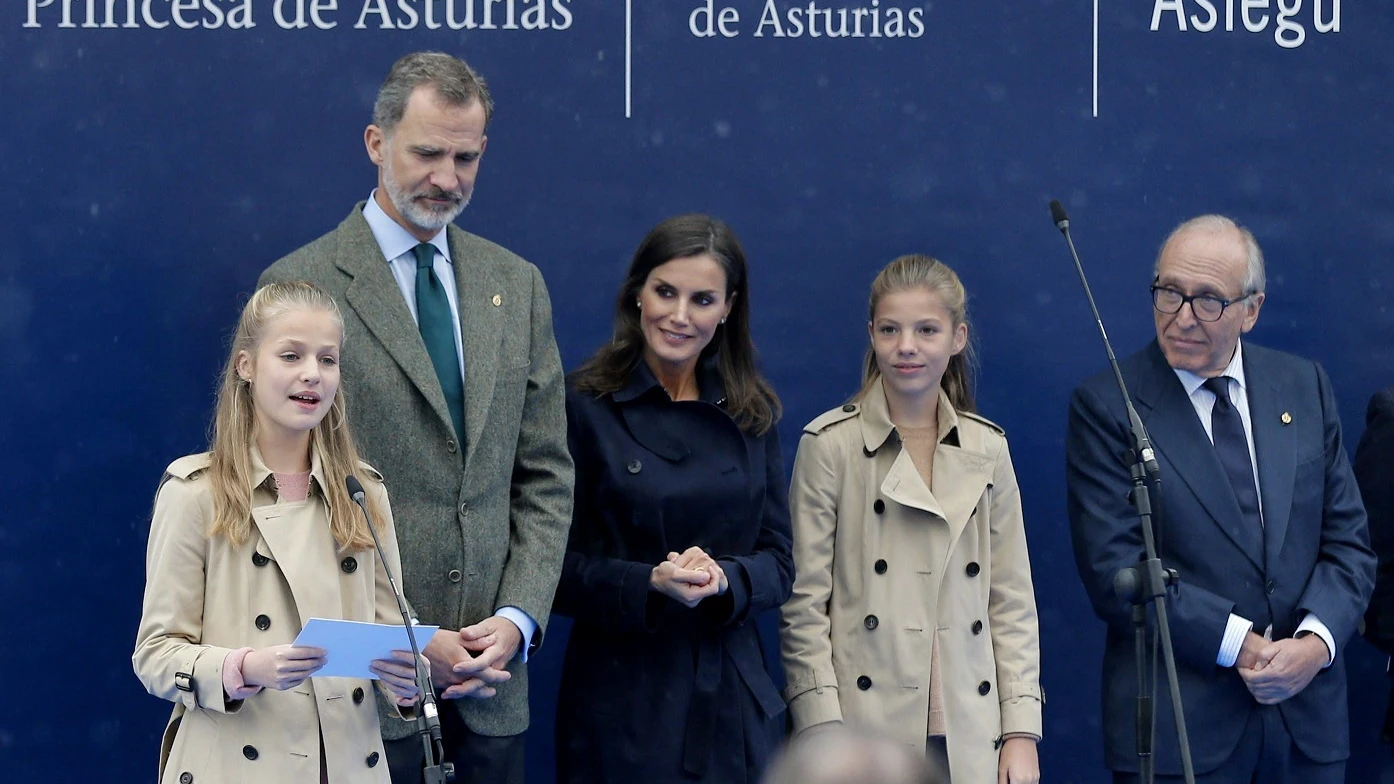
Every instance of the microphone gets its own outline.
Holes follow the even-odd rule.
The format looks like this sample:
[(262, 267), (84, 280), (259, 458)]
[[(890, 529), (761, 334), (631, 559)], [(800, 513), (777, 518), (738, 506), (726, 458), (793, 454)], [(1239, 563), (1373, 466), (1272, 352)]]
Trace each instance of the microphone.
[(1147, 668), (1146, 603), (1153, 603), (1161, 649), (1171, 698), (1182, 770), (1186, 784), (1194, 784), (1194, 774), (1165, 599), (1168, 585), (1180, 584), (1176, 571), (1164, 567), (1158, 555), (1151, 522), (1153, 514), (1146, 479), (1150, 477), (1159, 492), (1161, 487), (1159, 467), (1146, 429), (1135, 409), (1091, 291), (1070, 232), (1070, 222), (1063, 206), (1058, 200), (1051, 200), (1049, 205), (1053, 223), (1065, 238), (1105, 348), (1109, 362), (1124, 403), (1134, 443), (1134, 463), (1131, 469), (1132, 489), (1129, 496), (1137, 513), (1146, 558), (1136, 566), (1124, 568), (1114, 575), (1113, 583), (1116, 596), (1132, 605), (1135, 657), (1138, 680), (1135, 730), (1140, 782), (1151, 784), (1155, 773), (1153, 746), (1155, 707), (1150, 696), (1156, 685), (1150, 687), (1144, 673)]
[(378, 557), (398, 605), (411, 649), (418, 687), (421, 692), (421, 710), (417, 718), (418, 733), (422, 739), (425, 752), (424, 784), (445, 784), (454, 780), (454, 765), (450, 762), (436, 762), (443, 759), (443, 743), (438, 711), (429, 676), (423, 665), (419, 649), (414, 636), (410, 614), (405, 598), (393, 575), (366, 503), (364, 489), (357, 477), (351, 474), (345, 477), (345, 486), (350, 497), (363, 513), (373, 539)]
[(1108, 359), (1123, 398), (1131, 429), (1134, 436), (1136, 453), (1141, 459), (1148, 475), (1155, 481), (1160, 481), (1160, 471), (1149, 436), (1135, 409), (1128, 392), (1112, 347), (1099, 313), (1070, 232), (1070, 221), (1062, 204), (1057, 200), (1051, 200), (1049, 206), (1053, 222), (1065, 238), (1097, 326), (1103, 340)]

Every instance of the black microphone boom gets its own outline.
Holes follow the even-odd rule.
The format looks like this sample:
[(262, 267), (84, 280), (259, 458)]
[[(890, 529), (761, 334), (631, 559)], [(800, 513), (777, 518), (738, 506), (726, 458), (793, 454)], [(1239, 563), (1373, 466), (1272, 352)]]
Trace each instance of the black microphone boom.
[(350, 497), (362, 511), (371, 533), (380, 562), (398, 605), (412, 653), (418, 687), (421, 692), (421, 709), (416, 717), (417, 731), (422, 740), (425, 757), (423, 784), (446, 784), (454, 780), (454, 763), (443, 761), (443, 743), (437, 707), (432, 689), (429, 675), (422, 662), (420, 652), (414, 634), (410, 611), (388, 563), (379, 537), (366, 504), (364, 488), (354, 474), (345, 477), (346, 488)]
[(1172, 703), (1185, 784), (1194, 784), (1194, 775), (1165, 601), (1167, 586), (1178, 582), (1177, 572), (1164, 568), (1158, 556), (1152, 526), (1152, 508), (1147, 483), (1149, 477), (1160, 493), (1160, 470), (1146, 429), (1135, 409), (1099, 313), (1070, 232), (1070, 222), (1063, 206), (1057, 199), (1049, 204), (1053, 222), (1065, 238), (1105, 348), (1110, 365), (1121, 394), (1133, 437), (1134, 463), (1131, 470), (1133, 485), (1130, 498), (1137, 511), (1146, 559), (1136, 566), (1120, 570), (1114, 577), (1115, 594), (1132, 605), (1138, 679), (1137, 740), (1140, 780), (1145, 784), (1152, 783), (1155, 761), (1152, 757), (1154, 708), (1145, 674), (1147, 660), (1145, 634), (1147, 602), (1153, 604)]

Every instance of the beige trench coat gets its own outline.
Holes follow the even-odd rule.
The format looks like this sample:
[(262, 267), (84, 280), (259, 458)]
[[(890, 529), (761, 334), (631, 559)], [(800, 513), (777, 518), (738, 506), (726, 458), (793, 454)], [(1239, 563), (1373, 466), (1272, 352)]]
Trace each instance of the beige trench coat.
[[(321, 736), (329, 782), (389, 782), (371, 679), (313, 678), (286, 692), (266, 689), (242, 701), (226, 702), (221, 669), (227, 653), (243, 646), (259, 648), (292, 642), (308, 618), (319, 617), (401, 624), (400, 613), (375, 551), (340, 551), (329, 530), (326, 509), (316, 489), (325, 485), (318, 461), (312, 467), (309, 500), (277, 504), (270, 472), (254, 452), (253, 529), (249, 541), (235, 548), (225, 537), (207, 538), (212, 504), (208, 453), (184, 457), (171, 464), (156, 500), (148, 543), (146, 591), (133, 660), (134, 671), (151, 694), (176, 703), (162, 741), (159, 780), (164, 784), (220, 784), (232, 782), (263, 784), (311, 784), (319, 781)], [(397, 544), (385, 489), (377, 472), (364, 464), (358, 475), (383, 514), (375, 522), (392, 570), (399, 570)]]
[[(931, 649), (937, 639), (950, 768), (955, 781), (969, 784), (996, 781), (997, 751), (1004, 733), (1042, 734), (1038, 625), (1018, 488), (1002, 429), (985, 419), (955, 411), (941, 392), (932, 494), (896, 435), (879, 383), (860, 406), (847, 405), (823, 414), (804, 428), (790, 487), (796, 578), (791, 599), (782, 607), (781, 648), (794, 731), (836, 719), (877, 728), (923, 753), (927, 737)], [(948, 546), (947, 551), (932, 552), (928, 544), (934, 525)]]

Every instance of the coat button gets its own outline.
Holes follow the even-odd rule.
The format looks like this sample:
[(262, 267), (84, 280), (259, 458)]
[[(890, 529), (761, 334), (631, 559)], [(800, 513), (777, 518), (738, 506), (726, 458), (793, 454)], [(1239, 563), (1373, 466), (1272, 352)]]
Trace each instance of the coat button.
[(631, 460), (627, 465), (627, 469), (630, 474), (638, 474), (642, 469), (642, 462), (636, 459), (637, 460)]
[(356, 687), (352, 693), (352, 699), (355, 704), (361, 704), (363, 701), (365, 696), (364, 691), (361, 687)]
[(873, 511), (877, 514), (883, 514), (885, 510), (885, 504), (883, 500), (877, 499), (873, 505)]
[(968, 577), (976, 577), (980, 572), (980, 565), (976, 562), (970, 562), (966, 567), (965, 571)]
[(265, 613), (257, 616), (254, 622), (257, 629), (264, 631), (270, 628), (271, 622), (270, 618)]
[(254, 552), (251, 559), (253, 564), (258, 567), (263, 567), (267, 565), (270, 559), (258, 552)]
[(242, 748), (242, 752), (245, 758), (249, 760), (256, 760), (259, 755), (257, 749), (251, 745), (246, 745)]
[(370, 753), (366, 759), (366, 763), (369, 768), (375, 767), (379, 760), (379, 753), (375, 751)]
[(864, 625), (867, 630), (875, 630), (879, 624), (879, 619), (874, 615), (867, 615), (864, 620)]
[(446, 448), (448, 452), (452, 454), (457, 452), (458, 448), (457, 442), (453, 439), (447, 439), (446, 444)]
[(447, 576), (450, 582), (457, 583), (461, 581), (462, 577), (462, 572), (458, 569), (451, 569)]
[(883, 574), (887, 573), (888, 565), (885, 559), (878, 559), (874, 564), (874, 569), (877, 574)]
[(971, 627), (972, 634), (977, 635), (981, 633), (983, 626), (981, 620), (975, 620)]
[(1271, 595), (1271, 594), (1275, 593), (1276, 587), (1275, 581), (1270, 579), (1266, 582), (1265, 587), (1267, 593)]
[(856, 411), (856, 406), (852, 404), (847, 404), (842, 407), (842, 411), (847, 413), (851, 413)]
[(468, 511), (468, 505), (466, 502), (462, 502), (459, 507), (459, 515), (463, 516), (467, 515)]
[(858, 678), (856, 683), (859, 689), (865, 691), (870, 689), (872, 685), (872, 680), (867, 676), (863, 675)]
[(182, 784), (190, 784), (194, 781), (194, 777), (191, 773), (186, 771), (181, 773), (179, 780)]
[(985, 696), (990, 693), (991, 689), (991, 684), (987, 681), (982, 681), (978, 686), (978, 693)]
[(358, 565), (356, 559), (350, 556), (345, 558), (341, 561), (341, 568), (343, 572), (351, 574), (355, 572)]

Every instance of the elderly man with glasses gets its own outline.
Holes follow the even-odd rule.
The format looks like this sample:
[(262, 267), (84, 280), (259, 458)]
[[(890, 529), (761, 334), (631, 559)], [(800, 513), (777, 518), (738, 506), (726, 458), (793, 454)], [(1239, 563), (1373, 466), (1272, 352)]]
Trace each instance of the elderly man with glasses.
[[(1371, 594), (1375, 561), (1369, 546), (1366, 517), (1345, 451), (1330, 382), (1318, 364), (1240, 339), (1254, 328), (1265, 300), (1264, 259), (1254, 236), (1227, 217), (1207, 214), (1177, 226), (1160, 249), (1151, 290), (1157, 340), (1120, 364), (1137, 409), (1153, 440), (1162, 480), (1153, 497), (1160, 559), (1180, 576), (1166, 596), (1197, 782), (1342, 783), (1349, 748), (1344, 651)], [(1138, 781), (1134, 717), (1137, 682), (1129, 607), (1112, 590), (1115, 573), (1140, 561), (1144, 545), (1130, 498), (1132, 451), (1127, 414), (1110, 371), (1082, 383), (1072, 396), (1066, 449), (1069, 512), (1077, 566), (1096, 612), (1107, 625), (1103, 680), (1105, 758), (1116, 783)], [(1155, 756), (1158, 782), (1180, 782), (1182, 772), (1169, 691), (1158, 688)]]

